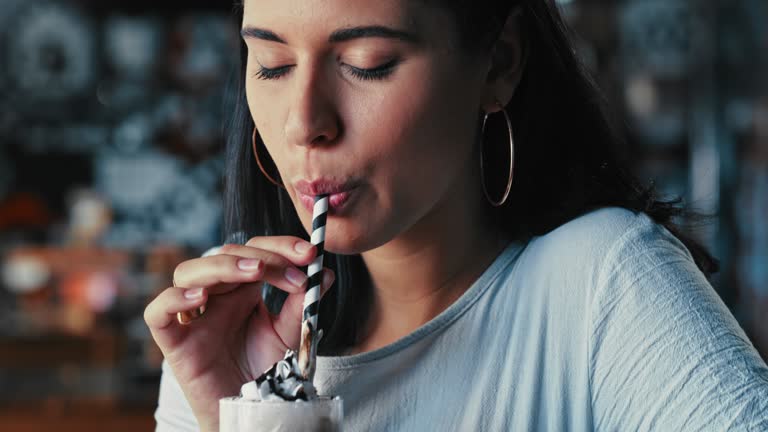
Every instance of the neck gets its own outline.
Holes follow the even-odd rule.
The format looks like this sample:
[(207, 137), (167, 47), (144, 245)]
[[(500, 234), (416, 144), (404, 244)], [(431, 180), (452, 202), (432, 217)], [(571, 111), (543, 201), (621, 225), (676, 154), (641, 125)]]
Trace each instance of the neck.
[[(407, 231), (381, 247), (365, 252), (362, 256), (371, 278), (373, 293), (371, 313), (359, 344), (351, 352), (356, 353), (373, 350), (391, 343), (412, 332), (442, 312), (464, 293), (506, 246), (507, 242), (491, 224), (488, 216), (492, 209), (485, 199), (479, 186), (470, 190), (457, 190)], [(456, 196), (471, 196), (470, 200), (456, 200)]]

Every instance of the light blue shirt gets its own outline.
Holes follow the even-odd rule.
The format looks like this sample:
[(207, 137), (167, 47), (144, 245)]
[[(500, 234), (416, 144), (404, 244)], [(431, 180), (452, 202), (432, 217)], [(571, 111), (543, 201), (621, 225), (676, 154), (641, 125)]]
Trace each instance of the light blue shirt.
[[(409, 335), (381, 349), (352, 356), (319, 357), (315, 383), (322, 394), (340, 395), (345, 401), (345, 431), (725, 431), (768, 431), (768, 368), (739, 325), (695, 264), (684, 245), (645, 215), (610, 207), (585, 215), (525, 244), (511, 243), (460, 298), (439, 315)], [(195, 419), (171, 371), (165, 365), (156, 415), (159, 431), (197, 431)]]

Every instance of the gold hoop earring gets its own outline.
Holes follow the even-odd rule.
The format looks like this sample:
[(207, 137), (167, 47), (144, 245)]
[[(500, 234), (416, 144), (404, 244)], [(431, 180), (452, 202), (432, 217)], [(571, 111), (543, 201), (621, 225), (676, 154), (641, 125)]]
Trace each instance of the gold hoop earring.
[(508, 178), (504, 193), (501, 199), (498, 201), (493, 200), (489, 193), (485, 183), (485, 178), (483, 158), (483, 153), (486, 121), (491, 113), (486, 113), (483, 120), (481, 132), (482, 136), (480, 155), (481, 179), (483, 190), (488, 201), (495, 207), (501, 207), (506, 201), (510, 193), (513, 177), (514, 153), (514, 142), (511, 121), (502, 104), (498, 100), (496, 102), (504, 116), (506, 121), (509, 135), (510, 151), (510, 162), (508, 174)]
[(256, 136), (257, 130), (254, 126), (252, 138), (252, 146), (254, 157), (261, 171), (266, 178), (272, 183), (279, 187), (285, 189), (285, 185), (281, 184), (275, 180), (267, 173), (259, 159), (256, 143)]

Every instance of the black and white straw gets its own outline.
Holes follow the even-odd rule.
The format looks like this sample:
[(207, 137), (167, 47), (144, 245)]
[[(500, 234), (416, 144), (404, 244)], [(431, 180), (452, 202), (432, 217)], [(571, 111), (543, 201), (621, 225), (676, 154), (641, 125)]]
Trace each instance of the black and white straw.
[(305, 295), (303, 307), (303, 320), (310, 323), (312, 329), (317, 330), (318, 315), (321, 287), (323, 275), (323, 266), (325, 231), (329, 199), (329, 195), (317, 195), (314, 200), (312, 226), (311, 243), (316, 246), (317, 252), (315, 259), (308, 267), (307, 273), (309, 278), (307, 291)]

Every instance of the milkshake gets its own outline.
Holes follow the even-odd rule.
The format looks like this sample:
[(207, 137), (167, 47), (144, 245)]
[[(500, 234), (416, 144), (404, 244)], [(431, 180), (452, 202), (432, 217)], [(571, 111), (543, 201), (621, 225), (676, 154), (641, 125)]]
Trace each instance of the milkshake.
[(239, 396), (224, 398), (219, 401), (221, 432), (284, 432), (293, 431), (338, 432), (342, 430), (343, 402), (340, 397), (318, 396), (311, 380), (304, 379), (300, 372), (297, 356), (290, 349), (282, 359), (256, 379), (243, 385)]

